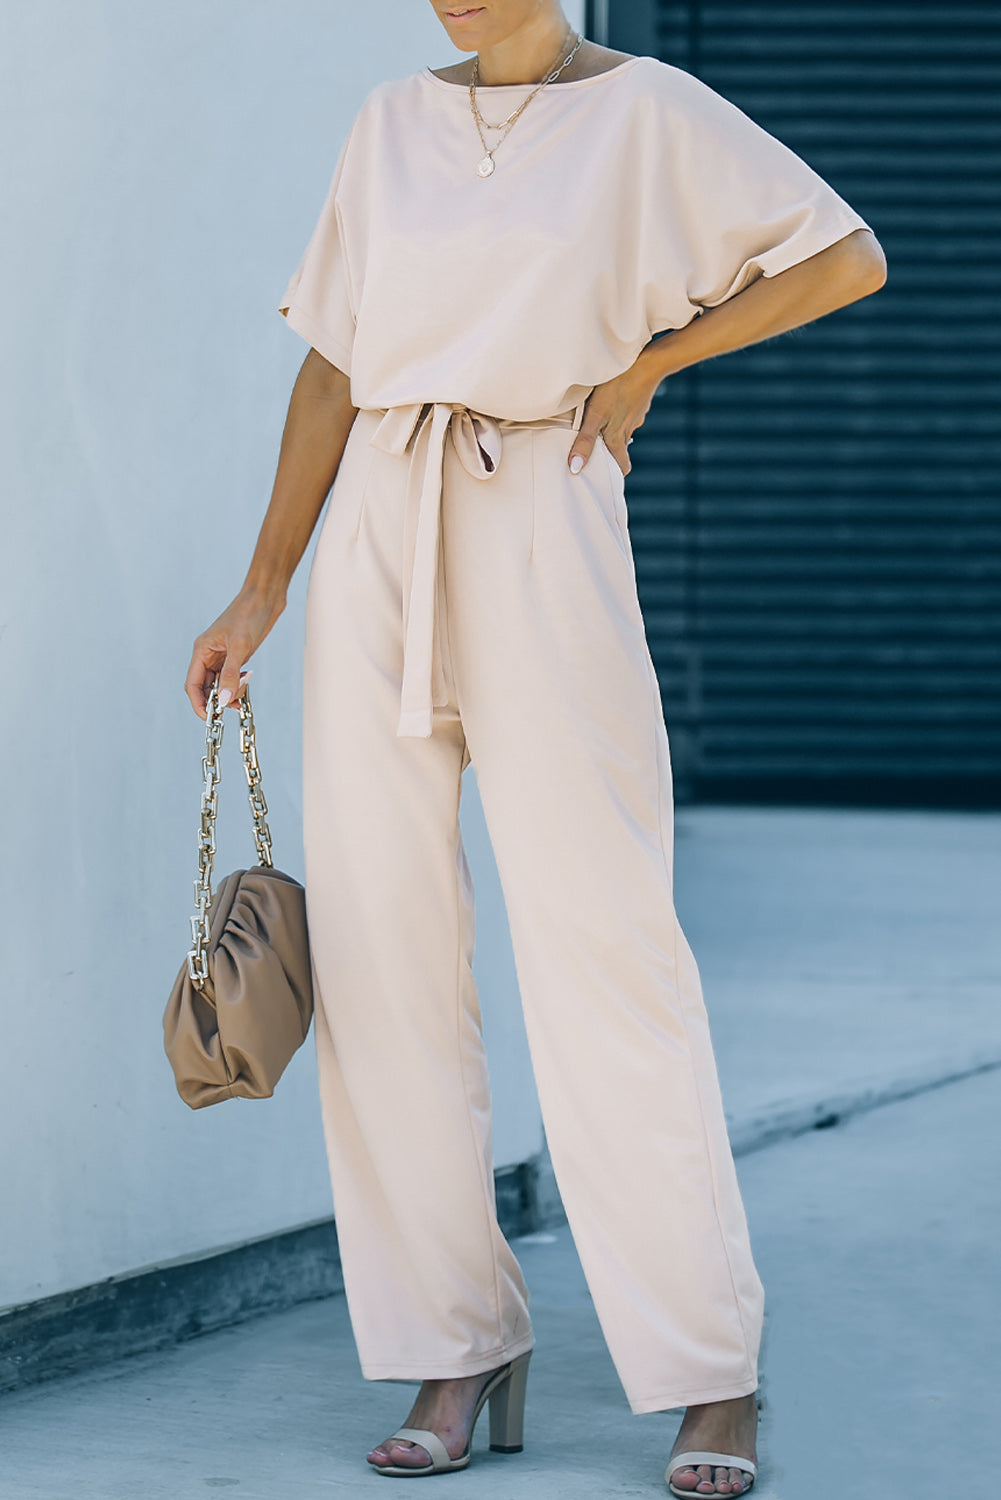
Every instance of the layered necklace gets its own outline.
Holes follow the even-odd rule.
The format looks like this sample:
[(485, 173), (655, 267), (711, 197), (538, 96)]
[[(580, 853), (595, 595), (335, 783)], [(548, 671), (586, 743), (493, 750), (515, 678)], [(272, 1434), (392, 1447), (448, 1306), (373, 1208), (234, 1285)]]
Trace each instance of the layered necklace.
[[(522, 113), (543, 88), (557, 79), (574, 58), (584, 39), (582, 34), (577, 34), (571, 51), (556, 64), (518, 107), (503, 121), (498, 124), (492, 124), (485, 121), (480, 112), (476, 96), (479, 56), (474, 57), (469, 88), (471, 109), (476, 126), (485, 154), (477, 166), (477, 173), (482, 178), (488, 178), (495, 170), (494, 153), (503, 142)], [(484, 131), (498, 131), (503, 132), (492, 146), (488, 145)], [(559, 57), (573, 32), (568, 32), (561, 45)]]

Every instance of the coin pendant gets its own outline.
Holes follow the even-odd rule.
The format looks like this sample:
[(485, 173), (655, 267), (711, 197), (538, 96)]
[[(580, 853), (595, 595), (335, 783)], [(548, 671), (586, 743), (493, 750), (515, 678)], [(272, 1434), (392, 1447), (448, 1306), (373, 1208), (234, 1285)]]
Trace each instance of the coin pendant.
[(492, 156), (488, 154), (480, 161), (477, 167), (478, 174), (483, 178), (489, 177), (494, 172), (495, 166)]

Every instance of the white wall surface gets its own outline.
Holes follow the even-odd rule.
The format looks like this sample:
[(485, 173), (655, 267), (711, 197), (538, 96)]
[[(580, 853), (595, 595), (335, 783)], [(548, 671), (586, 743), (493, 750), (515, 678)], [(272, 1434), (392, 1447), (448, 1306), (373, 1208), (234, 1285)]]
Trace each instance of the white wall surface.
[[(306, 349), (275, 309), (318, 215), (342, 138), (363, 96), (376, 82), (457, 57), (425, 0), (185, 0), (138, 5), (117, 0), (0, 0), (0, 162), (4, 231), (0, 249), (5, 321), (0, 368), (3, 534), (0, 660), (2, 719), (4, 994), (0, 1012), (0, 1307), (322, 1218), (332, 1211), (316, 1094), (312, 1035), (269, 1102), (234, 1101), (193, 1114), (179, 1101), (162, 1047), (161, 1012), (187, 945), (203, 731), (182, 693), (191, 643), (240, 587), (270, 490), (288, 395)], [(462, 819), (479, 902), (477, 964), (495, 1095), (495, 1152), (498, 1166), (527, 1158), (542, 1142), (501, 897), (471, 774), (466, 772)], [(302, 609), (311, 548), (298, 571), (286, 613), (251, 664), (259, 744), (277, 863), (301, 878), (300, 743)], [(227, 715), (218, 872), (253, 861), (234, 715)]]

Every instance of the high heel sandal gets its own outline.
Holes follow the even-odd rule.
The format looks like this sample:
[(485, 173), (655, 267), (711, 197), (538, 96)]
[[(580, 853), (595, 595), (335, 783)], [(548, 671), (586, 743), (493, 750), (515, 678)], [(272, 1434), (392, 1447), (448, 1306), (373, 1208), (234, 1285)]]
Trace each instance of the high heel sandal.
[(463, 1469), (470, 1463), (472, 1440), (477, 1420), (484, 1405), (490, 1402), (490, 1449), (495, 1452), (514, 1453), (523, 1451), (523, 1423), (528, 1364), (531, 1354), (530, 1349), (492, 1376), (478, 1398), (471, 1423), (469, 1440), (463, 1453), (458, 1458), (452, 1459), (445, 1445), (433, 1431), (401, 1427), (387, 1439), (387, 1444), (399, 1438), (418, 1444), (429, 1452), (432, 1463), (419, 1467), (392, 1465), (373, 1465), (377, 1473), (390, 1477), (415, 1477)]

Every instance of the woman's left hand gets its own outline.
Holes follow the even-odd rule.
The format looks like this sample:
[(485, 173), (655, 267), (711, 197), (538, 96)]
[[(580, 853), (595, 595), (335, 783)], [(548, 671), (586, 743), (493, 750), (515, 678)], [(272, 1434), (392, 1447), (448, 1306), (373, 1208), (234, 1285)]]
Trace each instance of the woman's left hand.
[(649, 368), (641, 354), (635, 364), (620, 375), (594, 388), (586, 404), (581, 425), (568, 455), (571, 472), (579, 474), (590, 457), (599, 433), (625, 476), (632, 470), (627, 448), (633, 434), (642, 424), (649, 410), (660, 380), (652, 383)]

